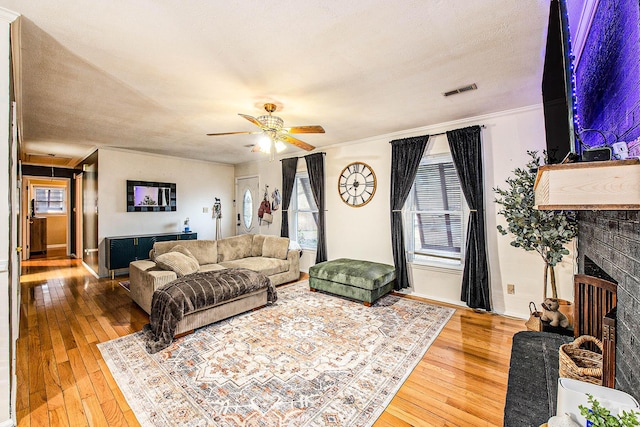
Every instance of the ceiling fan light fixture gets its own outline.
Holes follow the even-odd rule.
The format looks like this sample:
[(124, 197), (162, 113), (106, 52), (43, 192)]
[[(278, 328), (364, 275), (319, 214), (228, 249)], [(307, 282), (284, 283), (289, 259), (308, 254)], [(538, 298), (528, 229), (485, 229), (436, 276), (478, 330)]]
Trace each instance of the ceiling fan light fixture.
[(261, 138), (251, 151), (256, 152), (262, 152), (269, 155), (273, 161), (276, 153), (279, 153), (285, 150), (288, 144), (307, 151), (313, 151), (315, 147), (289, 134), (302, 134), (325, 133), (323, 127), (318, 125), (298, 126), (284, 128), (284, 120), (271, 114), (276, 111), (277, 107), (274, 103), (265, 103), (264, 108), (268, 114), (256, 117), (240, 113), (237, 114), (261, 129), (261, 132), (249, 132), (245, 131), (239, 132), (209, 133), (208, 136), (221, 136), (239, 134), (261, 134)]
[(274, 131), (279, 131), (283, 129), (284, 121), (280, 117), (269, 115), (258, 116), (257, 120), (265, 127), (265, 130)]
[(286, 144), (283, 142), (279, 140), (278, 140), (274, 142), (276, 152), (279, 153), (283, 152), (286, 148)]
[(258, 143), (260, 152), (268, 154), (271, 152), (271, 147), (272, 141), (270, 137), (266, 134), (265, 134), (260, 137), (260, 138)]

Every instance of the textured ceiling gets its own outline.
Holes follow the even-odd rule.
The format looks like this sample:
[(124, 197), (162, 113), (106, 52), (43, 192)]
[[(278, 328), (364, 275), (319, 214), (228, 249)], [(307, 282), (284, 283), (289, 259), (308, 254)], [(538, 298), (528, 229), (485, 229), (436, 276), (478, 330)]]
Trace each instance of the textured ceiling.
[[(264, 101), (276, 102), (286, 126), (323, 125), (327, 134), (299, 136), (303, 140), (319, 147), (468, 117), (541, 103), (541, 79), (549, 0), (443, 0), (279, 1), (143, 0), (0, 0), (0, 6), (21, 14), (20, 35), (18, 100), (24, 151), (35, 160), (51, 154), (68, 158), (71, 166), (98, 147), (115, 147), (227, 163), (239, 163), (260, 158), (246, 146), (256, 143), (257, 135), (210, 137), (205, 133), (257, 130), (237, 114), (261, 115)], [(472, 83), (478, 84), (478, 90), (446, 98), (441, 93)], [(301, 153), (300, 149), (289, 147), (287, 153)]]

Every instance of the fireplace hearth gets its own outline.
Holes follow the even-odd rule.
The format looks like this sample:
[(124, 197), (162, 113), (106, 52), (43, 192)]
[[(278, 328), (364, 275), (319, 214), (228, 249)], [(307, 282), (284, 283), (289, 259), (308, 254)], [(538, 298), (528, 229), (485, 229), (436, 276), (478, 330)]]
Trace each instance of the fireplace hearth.
[(618, 284), (616, 367), (616, 388), (633, 395), (636, 399), (640, 399), (640, 250), (640, 222), (639, 211), (581, 211), (579, 215), (578, 254), (579, 273), (602, 278)]

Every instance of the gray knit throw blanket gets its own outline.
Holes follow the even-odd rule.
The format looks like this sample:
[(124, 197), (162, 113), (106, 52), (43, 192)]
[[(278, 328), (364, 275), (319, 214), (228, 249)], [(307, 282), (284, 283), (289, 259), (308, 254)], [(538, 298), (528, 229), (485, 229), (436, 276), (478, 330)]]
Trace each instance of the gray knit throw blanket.
[(150, 323), (144, 326), (147, 350), (151, 355), (169, 346), (172, 342), (178, 323), (188, 314), (238, 297), (267, 287), (267, 299), (269, 304), (277, 301), (277, 295), (275, 287), (265, 275), (254, 271), (242, 268), (234, 268), (216, 271), (194, 273), (175, 280), (154, 292), (152, 300)]

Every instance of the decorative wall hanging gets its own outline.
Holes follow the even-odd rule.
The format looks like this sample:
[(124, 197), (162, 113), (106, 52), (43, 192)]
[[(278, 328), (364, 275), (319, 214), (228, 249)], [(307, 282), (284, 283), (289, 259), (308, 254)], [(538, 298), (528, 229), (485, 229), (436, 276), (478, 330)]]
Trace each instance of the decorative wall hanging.
[(214, 197), (215, 203), (214, 201), (213, 210), (213, 217), (216, 221), (216, 240), (222, 239), (221, 226), (222, 210), (220, 198)]
[(345, 167), (340, 174), (338, 180), (338, 191), (343, 202), (352, 207), (360, 207), (365, 205), (370, 202), (374, 195), (376, 190), (377, 184), (376, 176), (372, 168), (368, 165), (362, 162), (353, 162)]
[(215, 201), (213, 207), (213, 217), (214, 219), (218, 219), (222, 218), (221, 206), (221, 202), (219, 198), (215, 197)]
[(267, 224), (267, 226), (273, 222), (273, 217), (271, 213), (271, 205), (269, 201), (268, 188), (270, 187), (266, 184), (263, 197), (263, 200), (260, 205), (258, 211), (259, 224), (262, 225), (263, 222)]
[(272, 192), (271, 197), (272, 199), (271, 210), (274, 211), (278, 210), (282, 200), (281, 194), (277, 188)]

